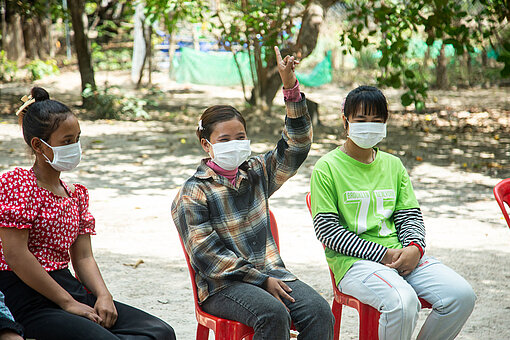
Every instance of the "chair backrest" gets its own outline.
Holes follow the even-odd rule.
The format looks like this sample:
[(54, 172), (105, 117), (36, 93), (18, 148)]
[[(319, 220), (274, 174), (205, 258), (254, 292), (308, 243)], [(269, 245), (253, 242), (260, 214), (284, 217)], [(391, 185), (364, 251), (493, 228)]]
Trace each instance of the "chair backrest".
[(497, 184), (494, 188), (494, 193), (496, 200), (500, 207), (504, 216), (508, 226), (510, 227), (510, 218), (506, 209), (505, 202), (510, 208), (510, 178), (503, 180)]
[[(311, 216), (312, 216), (313, 219), (313, 216), (311, 208), (311, 194), (309, 191), (306, 196), (306, 203)], [(330, 270), (329, 269), (330, 275), (330, 276), (335, 292), (335, 294), (338, 289), (336, 285), (336, 284), (333, 272)], [(324, 249), (326, 248), (324, 244), (321, 243)]]
[[(189, 272), (192, 285), (193, 293), (194, 300), (196, 309), (202, 311), (202, 310), (198, 302), (198, 295), (196, 281), (196, 274), (191, 264), (190, 259), (182, 239), (179, 234), (179, 238), (185, 257)], [(269, 210), (270, 217), (270, 221), (271, 233), (279, 250), (279, 237), (276, 220), (271, 210)]]

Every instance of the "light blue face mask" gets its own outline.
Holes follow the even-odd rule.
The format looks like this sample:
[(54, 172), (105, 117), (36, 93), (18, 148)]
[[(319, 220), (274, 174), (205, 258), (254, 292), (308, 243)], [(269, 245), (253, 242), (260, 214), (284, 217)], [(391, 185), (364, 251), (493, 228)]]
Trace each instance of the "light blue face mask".
[(47, 156), (43, 154), (47, 161), (55, 170), (60, 171), (69, 171), (74, 169), (79, 163), (81, 159), (81, 145), (79, 140), (77, 143), (61, 146), (53, 147), (41, 139), (42, 142), (47, 146), (52, 149), (53, 153), (53, 160), (51, 161)]
[(355, 144), (361, 148), (368, 149), (373, 147), (386, 137), (386, 123), (366, 122), (354, 122), (349, 124), (349, 132), (348, 136)]

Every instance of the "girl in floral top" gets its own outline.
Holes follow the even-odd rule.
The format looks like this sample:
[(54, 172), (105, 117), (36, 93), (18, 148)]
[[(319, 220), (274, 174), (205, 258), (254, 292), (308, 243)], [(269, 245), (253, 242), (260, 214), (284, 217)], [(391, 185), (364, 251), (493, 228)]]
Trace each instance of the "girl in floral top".
[[(23, 325), (26, 337), (40, 340), (49, 339), (158, 339), (175, 339), (173, 329), (161, 320), (144, 312), (113, 300), (102, 278), (92, 253), (90, 235), (95, 234), (95, 221), (88, 209), (88, 190), (82, 185), (65, 183), (60, 178), (60, 172), (73, 169), (81, 160), (80, 127), (77, 119), (65, 104), (49, 99), (48, 93), (44, 89), (36, 87), (18, 113), (25, 140), (35, 155), (35, 164), (28, 170), (17, 168), (0, 176), (0, 289), (5, 295), (5, 301), (15, 319)], [(80, 282), (67, 269), (70, 260)]]
[(289, 339), (291, 321), (296, 326), (301, 340), (332, 340), (334, 319), (328, 304), (316, 291), (298, 279), (286, 269), (271, 233), (268, 199), (288, 179), (295, 174), (306, 157), (310, 147), (312, 134), (310, 121), (304, 97), (299, 91), (299, 87), (293, 71), (294, 59), (288, 55), (283, 61), (276, 47), (278, 67), (283, 83), (287, 109), (286, 123), (282, 135), (275, 149), (263, 155), (249, 157), (251, 153), (244, 120), (240, 113), (231, 106), (221, 105), (210, 107), (202, 115), (197, 132), (202, 148), (212, 157), (203, 160), (194, 176), (187, 180), (173, 202), (172, 209), (173, 218), (195, 271), (199, 299), (204, 311), (216, 316), (240, 322), (254, 328), (254, 339), (281, 340)]

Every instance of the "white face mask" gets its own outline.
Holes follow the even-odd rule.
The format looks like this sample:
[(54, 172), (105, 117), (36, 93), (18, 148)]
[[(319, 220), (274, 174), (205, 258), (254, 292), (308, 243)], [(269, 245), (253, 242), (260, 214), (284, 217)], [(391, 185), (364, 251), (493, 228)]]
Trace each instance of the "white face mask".
[(349, 133), (348, 137), (358, 146), (365, 149), (371, 148), (378, 144), (382, 139), (386, 137), (386, 123), (364, 122), (355, 122), (353, 123), (349, 123)]
[(47, 161), (55, 170), (60, 171), (69, 171), (74, 169), (79, 163), (81, 159), (81, 145), (79, 140), (77, 143), (61, 146), (53, 147), (41, 139), (42, 142), (47, 146), (52, 149), (53, 153), (53, 161), (50, 161), (48, 157), (43, 154)]
[(240, 166), (251, 155), (250, 140), (233, 140), (226, 142), (217, 143), (213, 144), (206, 140), (212, 147), (214, 157), (212, 158), (213, 162), (225, 170), (233, 170)]

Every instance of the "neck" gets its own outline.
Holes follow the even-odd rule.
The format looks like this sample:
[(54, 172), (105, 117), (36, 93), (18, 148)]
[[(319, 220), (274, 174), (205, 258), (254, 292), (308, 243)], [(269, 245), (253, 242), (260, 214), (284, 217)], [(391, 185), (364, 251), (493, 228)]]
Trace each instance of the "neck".
[(343, 145), (341, 149), (342, 151), (352, 158), (360, 162), (368, 164), (372, 163), (375, 159), (375, 150), (372, 148), (367, 149), (361, 148), (357, 145), (348, 137), (346, 141)]
[(56, 186), (60, 186), (60, 172), (54, 169), (44, 160), (42, 160), (38, 157), (35, 162), (33, 168), (36, 177), (38, 182), (51, 187)]

